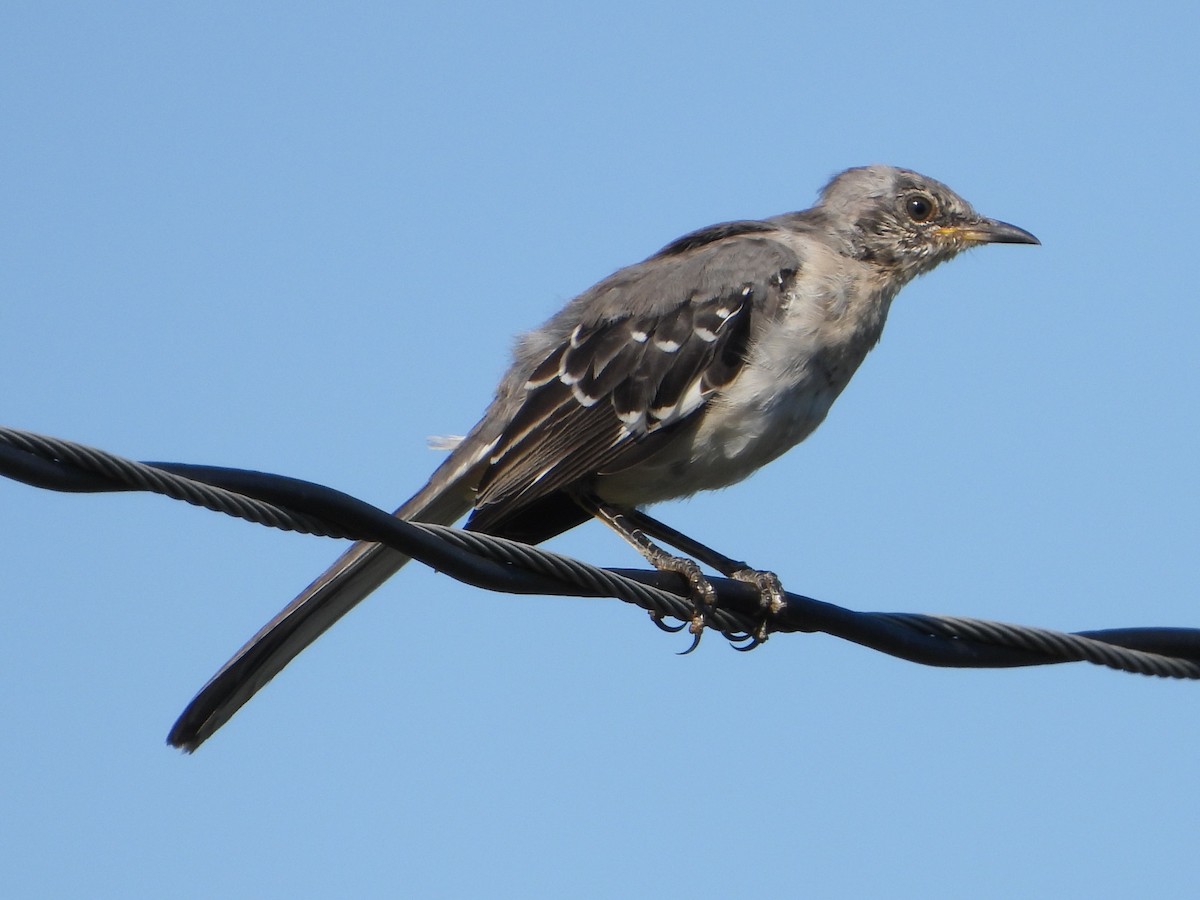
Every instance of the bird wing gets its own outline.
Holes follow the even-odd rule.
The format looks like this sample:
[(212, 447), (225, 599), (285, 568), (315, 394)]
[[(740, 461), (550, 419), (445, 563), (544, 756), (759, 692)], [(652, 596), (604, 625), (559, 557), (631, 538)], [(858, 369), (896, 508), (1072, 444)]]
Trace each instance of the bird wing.
[(476, 509), (468, 526), (479, 531), (500, 531), (504, 521), (532, 504), (596, 476), (624, 470), (651, 455), (684, 423), (696, 421), (706, 407), (743, 369), (756, 322), (773, 314), (799, 263), (792, 250), (775, 240), (744, 231), (730, 234), (728, 225), (679, 240), (651, 259), (596, 286), (582, 308), (592, 310), (532, 368), (518, 406), (496, 442), (477, 486)]

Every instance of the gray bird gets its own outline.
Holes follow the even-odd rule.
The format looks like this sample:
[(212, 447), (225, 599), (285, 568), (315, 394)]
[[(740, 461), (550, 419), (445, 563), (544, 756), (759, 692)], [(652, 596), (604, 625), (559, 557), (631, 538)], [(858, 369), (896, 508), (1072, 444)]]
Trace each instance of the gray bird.
[[(834, 176), (813, 208), (766, 219), (722, 223), (681, 237), (644, 261), (620, 270), (570, 301), (557, 315), (519, 340), (512, 364), (483, 417), (414, 496), (395, 512), (402, 519), (449, 525), (468, 513), (467, 529), (537, 544), (596, 515), (640, 543), (654, 563), (672, 565), (625, 523), (659, 525), (638, 507), (736, 483), (812, 434), (881, 334), (892, 300), (906, 283), (970, 247), (986, 243), (1040, 243), (1029, 231), (982, 216), (943, 184), (908, 170), (871, 165)], [(167, 737), (170, 744), (193, 751), (311, 642), (406, 563), (409, 557), (376, 543), (356, 543), (245, 645), (196, 696)], [(774, 579), (686, 539), (673, 545), (735, 576), (757, 582), (771, 596), (779, 591)], [(703, 588), (694, 562), (678, 568)], [(684, 537), (662, 526), (662, 540)]]

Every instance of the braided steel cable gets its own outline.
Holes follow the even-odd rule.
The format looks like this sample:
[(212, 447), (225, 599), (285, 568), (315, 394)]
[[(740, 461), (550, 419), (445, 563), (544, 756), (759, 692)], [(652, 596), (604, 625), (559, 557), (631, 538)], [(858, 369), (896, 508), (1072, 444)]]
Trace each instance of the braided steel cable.
[[(559, 554), (509, 540), (453, 528), (407, 522), (334, 489), (293, 478), (254, 471), (176, 463), (141, 463), (69, 441), (0, 426), (0, 475), (38, 487), (66, 492), (149, 491), (270, 527), (318, 535), (382, 542), (467, 583), (497, 591), (595, 597), (614, 597), (648, 610), (657, 618), (691, 619), (695, 611), (677, 575), (654, 571), (599, 568)], [(1083, 661), (1131, 673), (1179, 679), (1200, 679), (1200, 630), (1184, 628), (1132, 628), (1069, 633), (969, 618), (908, 613), (858, 612), (789, 592), (784, 608), (768, 613), (752, 585), (713, 577), (719, 607), (705, 613), (705, 621), (727, 636), (819, 631), (925, 665), (956, 667), (1009, 667)]]

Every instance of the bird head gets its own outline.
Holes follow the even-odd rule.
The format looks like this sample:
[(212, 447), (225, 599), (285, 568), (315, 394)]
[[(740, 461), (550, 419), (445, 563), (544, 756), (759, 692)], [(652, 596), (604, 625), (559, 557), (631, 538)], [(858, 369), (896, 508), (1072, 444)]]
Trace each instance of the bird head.
[(871, 166), (847, 170), (836, 176), (824, 189), (817, 207), (827, 211), (829, 221), (858, 257), (889, 269), (903, 283), (968, 249), (986, 243), (1040, 244), (1036, 236), (1014, 225), (979, 215), (970, 204), (942, 183), (912, 171), (885, 166)]

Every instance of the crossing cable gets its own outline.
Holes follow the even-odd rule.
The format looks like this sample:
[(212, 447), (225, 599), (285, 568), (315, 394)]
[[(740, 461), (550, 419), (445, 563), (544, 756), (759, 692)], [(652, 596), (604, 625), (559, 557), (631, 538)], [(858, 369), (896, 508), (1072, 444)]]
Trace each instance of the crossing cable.
[[(599, 568), (562, 555), (509, 540), (448, 527), (408, 522), (332, 488), (285, 476), (242, 469), (164, 462), (137, 462), (73, 442), (0, 425), (0, 475), (34, 486), (62, 492), (153, 492), (270, 527), (311, 534), (384, 543), (467, 584), (505, 593), (617, 598), (647, 610), (657, 618), (691, 619), (694, 608), (678, 575), (656, 571)], [(921, 664), (946, 667), (997, 668), (1084, 661), (1123, 671), (1169, 678), (1200, 679), (1200, 628), (1127, 628), (1069, 633), (969, 618), (908, 613), (858, 612), (790, 592), (781, 611), (764, 611), (756, 588), (730, 579), (711, 578), (718, 597), (717, 609), (705, 613), (706, 622), (731, 638), (753, 634), (765, 623), (767, 633), (821, 632)]]

